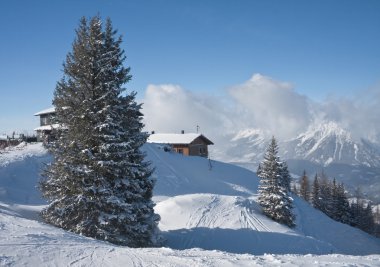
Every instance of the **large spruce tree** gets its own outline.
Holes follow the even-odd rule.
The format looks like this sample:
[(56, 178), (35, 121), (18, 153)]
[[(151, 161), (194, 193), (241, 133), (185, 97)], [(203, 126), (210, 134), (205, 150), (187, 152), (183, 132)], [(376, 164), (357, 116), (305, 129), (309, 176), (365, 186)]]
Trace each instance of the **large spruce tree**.
[(87, 21), (85, 17), (81, 19), (71, 51), (67, 56), (63, 71), (63, 78), (57, 83), (53, 103), (56, 108), (56, 118), (60, 127), (55, 133), (55, 141), (49, 146), (54, 161), (44, 170), (44, 178), (40, 184), (43, 195), (49, 202), (49, 206), (40, 213), (46, 222), (70, 231), (114, 243), (133, 247), (152, 246), (157, 243), (157, 226), (160, 217), (153, 212), (154, 204), (151, 199), (154, 182), (151, 177), (152, 169), (148, 163), (143, 160), (145, 156), (140, 149), (147, 139), (147, 134), (143, 132), (141, 106), (135, 102), (135, 93), (126, 93), (124, 86), (131, 78), (130, 69), (123, 66), (125, 59), (124, 50), (120, 47), (122, 40), (113, 28), (109, 18), (103, 28), (100, 16), (96, 16)]
[(264, 160), (260, 165), (260, 170), (258, 174), (260, 178), (259, 193), (258, 201), (262, 208), (265, 215), (278, 222), (287, 225), (291, 227), (295, 226), (295, 217), (292, 211), (292, 199), (289, 195), (289, 192), (287, 187), (287, 181), (283, 181), (288, 178), (284, 176), (284, 165), (277, 156), (278, 152), (278, 147), (275, 138), (273, 137), (269, 146), (264, 156)]

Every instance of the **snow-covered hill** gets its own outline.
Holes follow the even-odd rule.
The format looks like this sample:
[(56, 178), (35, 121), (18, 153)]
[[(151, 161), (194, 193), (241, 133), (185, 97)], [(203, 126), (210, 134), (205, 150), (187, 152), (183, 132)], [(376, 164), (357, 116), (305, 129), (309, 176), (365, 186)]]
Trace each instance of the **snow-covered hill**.
[(122, 266), (299, 266), (328, 266), (357, 265), (375, 266), (379, 263), (380, 240), (370, 236), (361, 231), (333, 221), (320, 212), (313, 209), (300, 199), (295, 198), (295, 211), (297, 215), (297, 228), (291, 229), (276, 223), (263, 216), (256, 202), (258, 181), (256, 175), (248, 170), (227, 164), (196, 157), (188, 157), (166, 152), (154, 145), (145, 145), (148, 158), (156, 168), (155, 173), (157, 183), (154, 193), (154, 199), (157, 203), (156, 210), (161, 216), (160, 228), (167, 241), (164, 248), (129, 249), (69, 233), (45, 224), (38, 219), (38, 212), (44, 204), (35, 186), (39, 177), (39, 168), (50, 159), (40, 144), (26, 146), (0, 155), (0, 256), (0, 266)]
[[(334, 177), (343, 182), (353, 192), (356, 187), (360, 186), (364, 194), (373, 200), (380, 202), (380, 149), (378, 145), (363, 139), (355, 140), (348, 131), (344, 129), (334, 122), (326, 122), (310, 126), (308, 130), (297, 137), (293, 139), (279, 142), (279, 153), (282, 159), (287, 159), (291, 173), (300, 175), (305, 170), (312, 175), (316, 172), (321, 172), (323, 169), (329, 176)], [(234, 135), (229, 137), (230, 141), (223, 150), (216, 153), (217, 158), (229, 162), (233, 162), (251, 169), (256, 169), (263, 156), (269, 141), (270, 136), (262, 131), (255, 129), (250, 129), (241, 131)]]

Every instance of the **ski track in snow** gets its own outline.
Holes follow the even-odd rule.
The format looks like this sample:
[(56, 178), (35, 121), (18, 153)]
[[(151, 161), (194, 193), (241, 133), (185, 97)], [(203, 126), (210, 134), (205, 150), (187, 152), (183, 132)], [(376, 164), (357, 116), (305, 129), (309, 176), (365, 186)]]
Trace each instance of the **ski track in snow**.
[(211, 210), (217, 211), (215, 210), (218, 208), (218, 204), (219, 200), (216, 196), (212, 196), (211, 198), (211, 202), (205, 206), (200, 207), (196, 210), (190, 215), (188, 223), (186, 224), (187, 228), (191, 228), (203, 226), (204, 227), (214, 227), (217, 219), (217, 217), (213, 216), (208, 216), (208, 212), (209, 214)]
[(241, 211), (241, 217), (243, 218), (242, 222), (242, 226), (245, 227), (254, 229), (259, 231), (272, 232), (263, 222), (252, 213), (251, 209), (246, 208), (248, 207), (243, 207), (245, 208)]

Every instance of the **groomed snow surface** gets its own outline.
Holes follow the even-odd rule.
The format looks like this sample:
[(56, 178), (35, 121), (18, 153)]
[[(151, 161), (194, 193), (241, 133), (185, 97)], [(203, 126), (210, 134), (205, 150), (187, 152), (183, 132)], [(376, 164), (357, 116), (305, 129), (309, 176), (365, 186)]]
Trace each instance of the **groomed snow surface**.
[(157, 204), (155, 211), (161, 215), (160, 229), (166, 240), (165, 248), (130, 249), (70, 233), (43, 223), (38, 217), (38, 213), (45, 204), (36, 187), (43, 164), (51, 159), (41, 144), (23, 145), (0, 152), (0, 266), (380, 266), (380, 240), (354, 228), (335, 222), (300, 199), (295, 196), (295, 211), (297, 215), (297, 227), (292, 229), (274, 222), (262, 215), (260, 207), (256, 204), (258, 180), (255, 174), (247, 170), (231, 165), (196, 157), (188, 157), (164, 151), (158, 145), (148, 144), (144, 147), (150, 160), (156, 168), (155, 173), (157, 181), (153, 198)]

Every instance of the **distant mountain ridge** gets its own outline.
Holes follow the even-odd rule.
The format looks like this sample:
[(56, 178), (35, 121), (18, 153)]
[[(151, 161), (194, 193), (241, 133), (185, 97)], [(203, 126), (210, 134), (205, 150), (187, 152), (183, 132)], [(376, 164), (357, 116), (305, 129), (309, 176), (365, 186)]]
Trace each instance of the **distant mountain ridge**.
[(309, 128), (306, 132), (301, 134), (297, 138), (282, 143), (282, 154), (285, 159), (301, 159), (306, 160), (326, 166), (330, 165), (332, 163), (336, 163), (354, 165), (363, 165), (369, 167), (380, 167), (380, 150), (377, 149), (376, 145), (364, 139), (357, 141), (354, 140), (349, 132), (338, 126), (338, 124), (334, 122), (329, 122), (318, 125), (315, 125)]
[[(329, 176), (334, 177), (343, 182), (352, 190), (357, 187), (360, 186), (364, 194), (366, 194), (375, 201), (380, 201), (380, 145), (363, 138), (357, 140), (353, 138), (351, 133), (336, 123), (331, 121), (311, 125), (307, 130), (296, 137), (289, 140), (279, 141), (279, 154), (282, 159), (288, 161), (291, 172), (299, 175), (305, 170), (311, 174), (325, 170)], [(226, 137), (230, 140), (223, 149), (223, 152), (217, 151), (215, 154), (216, 157), (225, 161), (232, 162), (250, 169), (255, 170), (262, 160), (271, 136), (263, 130), (259, 129), (246, 129), (240, 131), (233, 135)]]
[[(379, 145), (364, 139), (354, 140), (350, 132), (344, 129), (334, 122), (326, 122), (316, 125), (312, 125), (309, 129), (295, 138), (284, 141), (279, 140), (279, 155), (285, 159), (294, 159), (307, 160), (313, 163), (319, 164), (325, 167), (333, 163), (356, 165), (362, 165), (368, 167), (380, 167), (380, 150)], [(270, 138), (263, 130), (257, 129), (245, 129), (229, 137), (230, 141), (226, 147), (224, 153), (229, 161), (259, 163), (262, 159), (264, 153)]]

